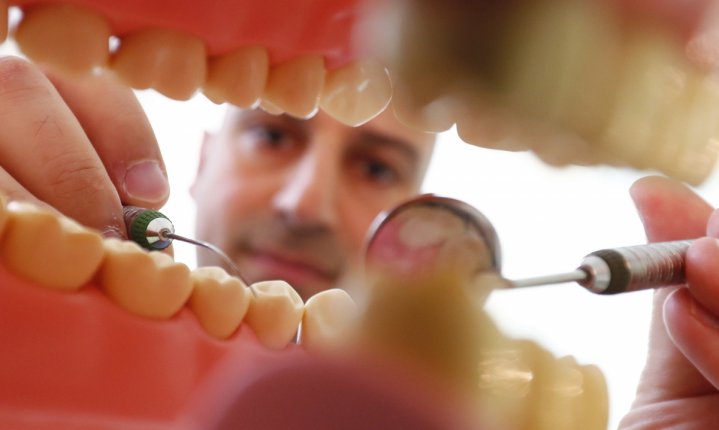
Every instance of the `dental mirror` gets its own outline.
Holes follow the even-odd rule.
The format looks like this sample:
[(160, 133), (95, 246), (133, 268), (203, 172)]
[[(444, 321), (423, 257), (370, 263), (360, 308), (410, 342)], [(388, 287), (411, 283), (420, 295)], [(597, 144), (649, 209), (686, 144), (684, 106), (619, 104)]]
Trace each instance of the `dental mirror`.
[(419, 276), (439, 270), (449, 270), (465, 275), (470, 279), (481, 273), (491, 271), (498, 274), (501, 268), (500, 244), (495, 229), (486, 217), (476, 209), (464, 202), (449, 198), (426, 194), (408, 201), (378, 216), (370, 228), (365, 257), (366, 268), (371, 271), (377, 270), (390, 272), (396, 275)]

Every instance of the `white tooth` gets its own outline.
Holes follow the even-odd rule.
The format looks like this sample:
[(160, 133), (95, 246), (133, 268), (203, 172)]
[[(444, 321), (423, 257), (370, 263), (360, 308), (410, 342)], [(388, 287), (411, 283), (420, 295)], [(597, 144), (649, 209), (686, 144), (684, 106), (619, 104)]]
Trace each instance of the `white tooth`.
[(211, 100), (217, 103), (226, 101), (242, 108), (251, 108), (255, 107), (266, 85), (269, 68), (269, 57), (267, 49), (259, 47), (244, 47), (230, 53), (209, 60), (207, 79), (203, 88), (204, 94)]
[[(63, 5), (43, 5), (26, 10), (22, 20), (15, 31), (14, 37), (21, 50), (35, 62), (48, 64), (66, 73), (79, 74), (88, 73), (95, 68), (105, 66), (109, 57), (109, 39), (111, 35), (110, 27), (102, 15), (93, 11), (76, 6), (61, 4)], [(6, 21), (0, 12), (0, 20)], [(0, 5), (0, 9), (7, 9)]]
[(696, 185), (703, 181), (712, 171), (717, 159), (719, 131), (719, 83), (714, 75), (706, 77), (693, 73), (687, 73), (687, 88), (682, 99), (675, 105), (663, 121), (657, 125), (653, 139), (655, 148), (648, 156), (653, 160), (652, 165), (672, 176)]
[(223, 269), (216, 267), (202, 267), (194, 270), (191, 274), (193, 282), (193, 288), (188, 305), (208, 334), (218, 338), (226, 338), (233, 334), (242, 321), (250, 305), (252, 294), (240, 279), (229, 276)]
[(605, 10), (606, 6), (600, 2), (558, 1), (560, 2), (534, 3), (518, 14), (512, 27), (517, 29), (510, 44), (513, 49), (507, 49), (507, 65), (502, 86), (507, 93), (512, 107), (526, 114), (545, 120), (586, 137), (593, 137), (601, 130), (612, 102), (616, 84), (614, 80), (621, 44), (617, 36), (620, 32), (613, 17), (613, 11)]
[(369, 60), (355, 62), (327, 73), (324, 86), (320, 100), (320, 105), (323, 110), (344, 124), (351, 126), (357, 126), (367, 122), (383, 111), (387, 106), (391, 98), (392, 90), (390, 79), (386, 69), (379, 63)]
[(169, 97), (178, 100), (188, 100), (204, 82), (206, 74), (206, 56), (203, 42), (199, 38), (172, 30), (158, 29), (148, 29), (136, 32), (123, 37), (120, 46), (113, 56), (111, 62), (112, 69), (133, 88), (140, 89), (152, 88)]
[(187, 266), (174, 262), (170, 256), (160, 252), (146, 252), (133, 242), (110, 239), (106, 239), (104, 243), (106, 254), (99, 272), (100, 285), (111, 300), (127, 311), (144, 317), (156, 319), (168, 319), (182, 308), (192, 292), (192, 284)]
[(281, 115), (285, 113), (285, 111), (279, 107), (270, 102), (266, 100), (261, 100), (259, 106), (259, 108), (268, 113), (272, 115)]
[(515, 151), (528, 150), (528, 143), (521, 139), (517, 130), (521, 127), (519, 120), (508, 111), (504, 110), (485, 107), (475, 107), (464, 111), (457, 121), (457, 134), (464, 142), (487, 148)]
[(308, 55), (299, 57), (277, 65), (271, 66), (267, 84), (262, 96), (262, 100), (295, 117), (302, 118), (310, 118), (315, 114), (318, 108), (320, 94), (323, 87), (325, 70), (324, 69), (324, 59), (320, 56)]
[(297, 332), (303, 313), (303, 302), (298, 293), (287, 283), (283, 281), (266, 281), (253, 284), (250, 288), (255, 294), (245, 317), (245, 321), (252, 329), (262, 344), (272, 349), (282, 349), (292, 340)]
[(301, 344), (308, 350), (320, 352), (331, 350), (336, 350), (347, 342), (356, 323), (358, 310), (356, 304), (346, 291), (338, 289), (331, 289), (319, 293), (310, 298), (305, 305), (301, 331)]
[(458, 114), (457, 110), (456, 103), (452, 97), (447, 97), (441, 98), (422, 106), (418, 106), (412, 98), (410, 91), (400, 84), (395, 84), (393, 92), (392, 99), (390, 104), (398, 120), (408, 127), (421, 131), (437, 133), (445, 131), (452, 127)]
[(686, 71), (677, 66), (682, 63), (681, 52), (672, 40), (653, 33), (642, 33), (636, 35), (627, 46), (621, 72), (621, 79), (616, 101), (602, 140), (605, 147), (608, 151), (617, 155), (635, 167), (642, 168), (652, 168), (651, 154), (656, 149), (653, 140), (653, 129), (666, 120), (674, 105), (680, 101), (686, 87)]
[(77, 290), (88, 283), (97, 270), (103, 258), (103, 240), (99, 234), (83, 227), (71, 220), (55, 213), (26, 204), (13, 202), (8, 205), (7, 219), (2, 240), (2, 249), (3, 261), (12, 271), (45, 287), (63, 290)]

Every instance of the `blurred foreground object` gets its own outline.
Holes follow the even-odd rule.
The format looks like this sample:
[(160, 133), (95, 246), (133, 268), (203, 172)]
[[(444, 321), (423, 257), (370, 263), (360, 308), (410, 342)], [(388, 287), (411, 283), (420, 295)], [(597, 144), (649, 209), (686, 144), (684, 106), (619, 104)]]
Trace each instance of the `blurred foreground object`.
[(366, 258), (367, 284), (357, 329), (358, 341), (361, 350), (380, 356), (384, 361), (395, 362), (418, 380), (435, 381), (436, 386), (444, 389), (478, 421), (499, 429), (574, 429), (601, 430), (607, 428), (608, 412), (607, 387), (600, 371), (594, 366), (579, 366), (572, 357), (557, 359), (531, 341), (509, 339), (495, 326), (484, 310), (485, 301), (492, 290), (507, 287), (507, 281), (500, 276), (501, 262), (498, 238), (490, 221), (480, 212), (461, 201), (426, 194), (411, 200), (380, 216), (371, 232)]
[(554, 165), (577, 164), (606, 164), (656, 170), (696, 185), (708, 177), (717, 159), (719, 122), (719, 83), (712, 72), (690, 62), (684, 51), (683, 37), (663, 20), (620, 9), (615, 2), (588, 0), (551, 0), (495, 2), (485, 0), (471, 1), (406, 0), (394, 2), (377, 2), (367, 22), (375, 31), (364, 31), (363, 36), (390, 67), (394, 88), (392, 105), (398, 117), (406, 123), (430, 131), (443, 131), (455, 124), (463, 141), (480, 146), (510, 150), (532, 150), (546, 162)]

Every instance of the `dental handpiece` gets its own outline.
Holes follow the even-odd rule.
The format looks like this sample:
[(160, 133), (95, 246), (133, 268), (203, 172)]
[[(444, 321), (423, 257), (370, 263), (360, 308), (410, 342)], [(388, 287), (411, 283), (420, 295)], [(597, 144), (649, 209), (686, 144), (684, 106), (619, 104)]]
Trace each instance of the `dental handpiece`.
[(564, 273), (512, 281), (513, 286), (518, 288), (572, 282), (576, 282), (592, 292), (605, 295), (642, 290), (678, 284), (685, 282), (685, 253), (692, 241), (685, 240), (599, 250), (586, 256), (576, 270)]
[(127, 231), (128, 238), (142, 247), (150, 251), (157, 250), (163, 250), (170, 246), (174, 239), (208, 249), (221, 257), (235, 276), (244, 281), (241, 276), (239, 270), (230, 257), (226, 254), (218, 247), (210, 243), (181, 236), (175, 233), (174, 225), (168, 217), (158, 211), (145, 208), (127, 205), (123, 207), (123, 216)]

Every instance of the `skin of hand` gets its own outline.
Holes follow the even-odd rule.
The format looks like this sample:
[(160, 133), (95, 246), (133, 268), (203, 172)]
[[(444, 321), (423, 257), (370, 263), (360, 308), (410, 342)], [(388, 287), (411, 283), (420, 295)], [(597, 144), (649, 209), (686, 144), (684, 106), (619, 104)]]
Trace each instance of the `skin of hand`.
[(649, 177), (636, 182), (630, 191), (643, 222), (649, 242), (698, 238), (690, 247), (686, 256), (687, 285), (659, 289), (655, 291), (648, 357), (632, 409), (623, 419), (619, 428), (624, 430), (673, 429), (702, 429), (719, 428), (719, 391), (719, 364), (716, 359), (719, 354), (719, 273), (716, 269), (719, 256), (719, 214), (690, 190), (677, 182), (657, 177)]
[(61, 79), (20, 58), (14, 57), (0, 57), (0, 191), (13, 200), (23, 200), (47, 205), (85, 225), (99, 230), (108, 236), (122, 237), (126, 234), (122, 214), (122, 203), (159, 209), (169, 197), (169, 187), (165, 168), (155, 136), (143, 110), (131, 90), (113, 80), (112, 76), (104, 75)]

